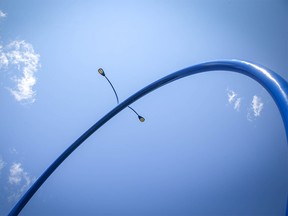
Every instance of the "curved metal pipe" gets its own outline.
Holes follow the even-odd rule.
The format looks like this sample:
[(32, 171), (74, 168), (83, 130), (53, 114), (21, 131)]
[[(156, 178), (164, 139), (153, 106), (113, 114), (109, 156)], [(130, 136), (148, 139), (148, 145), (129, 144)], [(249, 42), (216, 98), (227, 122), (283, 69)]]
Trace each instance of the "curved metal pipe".
[[(246, 61), (234, 60), (221, 60), (219, 61), (213, 61), (195, 65), (178, 71), (164, 77), (154, 82), (140, 90), (118, 105), (104, 116), (84, 133), (70, 146), (51, 164), (22, 197), (14, 207), (9, 214), (11, 216), (18, 215), (27, 203), (46, 180), (69, 155), (75, 150), (90, 136), (113, 117), (125, 108), (137, 100), (149, 93), (167, 84), (190, 75), (210, 71), (228, 71), (237, 72), (249, 76), (261, 84), (270, 94), (274, 100), (280, 112), (285, 128), (287, 141), (288, 139), (288, 82), (271, 70), (255, 64)], [(288, 215), (288, 210), (286, 211), (286, 215)], [(287, 203), (287, 209), (288, 209), (288, 201)]]

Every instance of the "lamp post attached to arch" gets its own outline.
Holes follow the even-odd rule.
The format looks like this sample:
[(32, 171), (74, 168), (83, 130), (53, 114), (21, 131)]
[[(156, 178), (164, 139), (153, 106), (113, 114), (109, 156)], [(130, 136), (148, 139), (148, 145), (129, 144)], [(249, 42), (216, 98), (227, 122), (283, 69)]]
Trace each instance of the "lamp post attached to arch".
[[(67, 157), (75, 150), (89, 137), (102, 126), (121, 111), (137, 100), (149, 93), (167, 84), (191, 75), (211, 71), (226, 71), (237, 72), (249, 76), (261, 84), (270, 94), (274, 100), (280, 112), (284, 125), (286, 133), (286, 141), (288, 145), (288, 85), (287, 81), (276, 73), (269, 69), (250, 62), (237, 60), (220, 60), (218, 61), (212, 61), (195, 65), (178, 71), (164, 77), (154, 82), (140, 90), (118, 105), (104, 116), (84, 133), (72, 144), (51, 164), (22, 197), (10, 212), (9, 216), (18, 215), (35, 193), (48, 178)], [(288, 216), (288, 201), (287, 199), (286, 214)]]

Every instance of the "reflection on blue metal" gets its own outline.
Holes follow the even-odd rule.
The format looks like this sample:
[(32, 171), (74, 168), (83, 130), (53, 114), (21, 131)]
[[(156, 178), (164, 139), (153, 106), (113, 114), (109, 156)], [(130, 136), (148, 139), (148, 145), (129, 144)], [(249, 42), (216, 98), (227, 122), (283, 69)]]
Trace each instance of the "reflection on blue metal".
[[(221, 60), (219, 61), (213, 61), (195, 65), (173, 73), (154, 82), (137, 92), (127, 99), (118, 105), (103, 117), (84, 133), (55, 160), (36, 181), (31, 187), (23, 196), (14, 207), (9, 214), (10, 216), (18, 215), (30, 199), (47, 179), (68, 156), (90, 136), (102, 126), (117, 114), (131, 104), (145, 95), (167, 84), (177, 80), (194, 74), (211, 71), (228, 71), (237, 72), (248, 76), (259, 82), (271, 95), (277, 105), (283, 120), (286, 132), (286, 139), (288, 143), (288, 83), (281, 76), (267, 68), (246, 61), (232, 60)], [(286, 215), (288, 215), (288, 202), (287, 200)]]

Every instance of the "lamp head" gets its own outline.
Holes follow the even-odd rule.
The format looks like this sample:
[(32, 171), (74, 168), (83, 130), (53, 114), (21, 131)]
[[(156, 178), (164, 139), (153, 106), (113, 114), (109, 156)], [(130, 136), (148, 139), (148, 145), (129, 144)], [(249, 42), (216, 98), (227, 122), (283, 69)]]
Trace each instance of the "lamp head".
[(104, 70), (101, 68), (99, 68), (98, 71), (100, 75), (105, 76)]
[(145, 120), (145, 118), (139, 115), (138, 117), (140, 121), (140, 122), (144, 122)]

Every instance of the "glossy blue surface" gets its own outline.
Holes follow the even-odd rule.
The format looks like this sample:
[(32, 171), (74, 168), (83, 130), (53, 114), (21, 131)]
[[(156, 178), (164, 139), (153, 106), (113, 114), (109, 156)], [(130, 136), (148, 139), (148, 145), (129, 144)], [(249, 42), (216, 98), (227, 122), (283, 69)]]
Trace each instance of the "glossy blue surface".
[[(286, 132), (286, 138), (288, 141), (288, 85), (287, 81), (277, 74), (269, 69), (250, 62), (237, 60), (222, 60), (218, 61), (213, 61), (195, 65), (173, 73), (154, 82), (137, 92), (114, 108), (97, 122), (83, 134), (68, 148), (56, 159), (23, 196), (8, 215), (18, 215), (31, 198), (52, 173), (56, 170), (59, 165), (90, 136), (102, 126), (121, 111), (137, 100), (149, 93), (167, 84), (177, 80), (194, 74), (211, 71), (226, 71), (237, 72), (249, 76), (261, 84), (271, 95), (276, 103), (282, 117)], [(286, 216), (288, 213), (286, 209)], [(288, 201), (287, 206), (288, 208)]]

